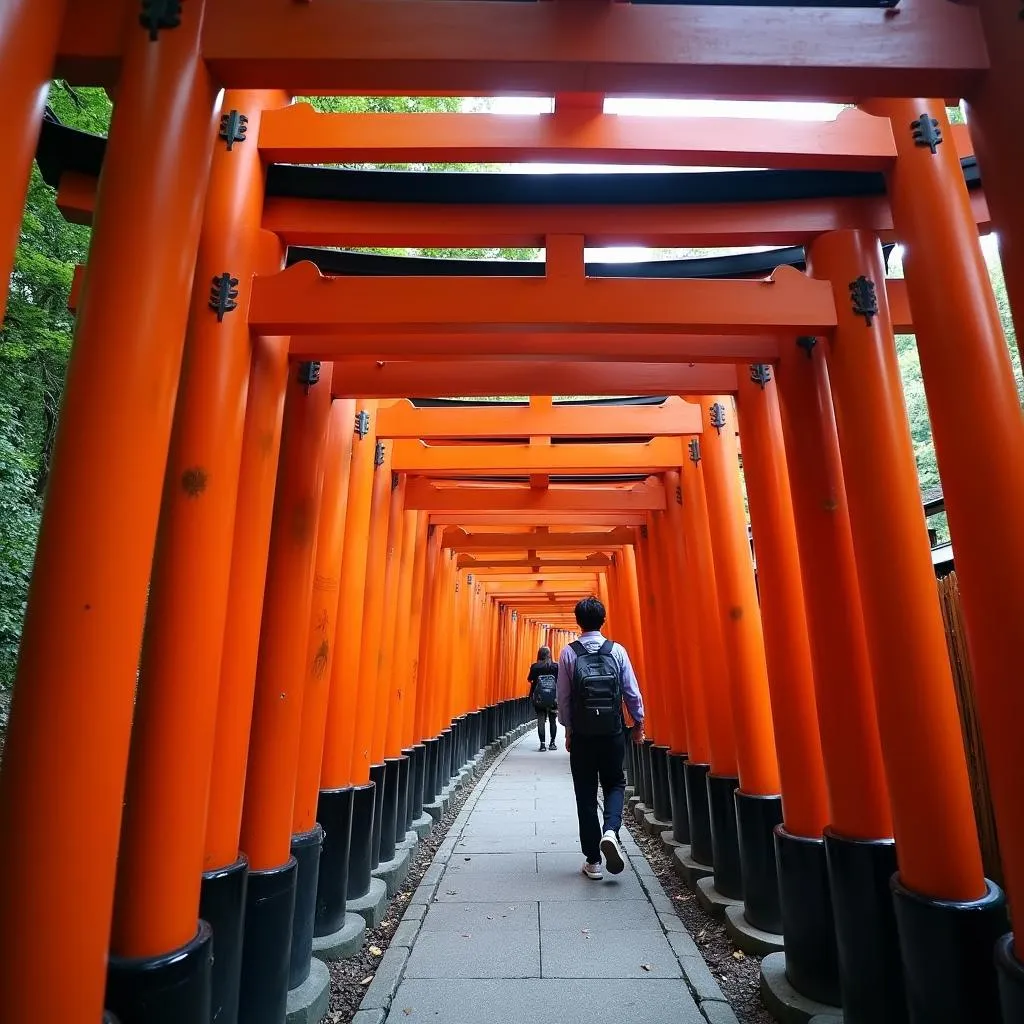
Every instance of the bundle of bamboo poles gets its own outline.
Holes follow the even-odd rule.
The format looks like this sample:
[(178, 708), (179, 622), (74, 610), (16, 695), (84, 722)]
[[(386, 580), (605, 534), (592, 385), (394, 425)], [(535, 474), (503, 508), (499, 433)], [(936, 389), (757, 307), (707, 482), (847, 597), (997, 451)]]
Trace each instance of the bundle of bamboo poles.
[(957, 578), (955, 571), (937, 582), (945, 624), (947, 644), (954, 680), (961, 721), (963, 739), (970, 776), (975, 814), (986, 875), (1001, 885), (1003, 880), (999, 845), (973, 685), (973, 677), (968, 650)]

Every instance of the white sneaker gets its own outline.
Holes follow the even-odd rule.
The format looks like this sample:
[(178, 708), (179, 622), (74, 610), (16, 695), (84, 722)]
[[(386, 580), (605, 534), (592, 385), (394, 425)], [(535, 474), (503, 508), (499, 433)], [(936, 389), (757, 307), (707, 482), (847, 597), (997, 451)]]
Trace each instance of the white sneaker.
[(593, 880), (599, 880), (603, 879), (603, 871), (600, 863), (594, 864), (587, 862), (585, 862), (582, 868), (582, 874)]
[(604, 833), (600, 844), (600, 848), (609, 871), (613, 874), (620, 874), (624, 869), (624, 860), (618, 839), (614, 832), (610, 830)]

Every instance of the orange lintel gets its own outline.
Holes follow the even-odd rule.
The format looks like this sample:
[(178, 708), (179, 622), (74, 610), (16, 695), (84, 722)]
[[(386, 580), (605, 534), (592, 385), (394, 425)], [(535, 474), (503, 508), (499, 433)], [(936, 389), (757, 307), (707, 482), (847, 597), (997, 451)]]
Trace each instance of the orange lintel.
[(606, 555), (591, 555), (584, 558), (566, 559), (514, 558), (504, 560), (461, 554), (457, 556), (457, 567), (466, 569), (475, 573), (488, 569), (498, 569), (506, 573), (528, 575), (537, 570), (600, 567), (609, 566), (612, 560)]
[[(454, 513), (431, 513), (429, 520), (431, 524), (441, 526), (463, 525), (467, 526), (488, 525), (577, 525), (580, 521), (580, 514), (576, 512), (458, 512)], [(642, 526), (647, 524), (646, 514), (638, 512), (602, 512), (587, 514), (587, 524), (593, 526)]]
[(379, 413), (375, 426), (376, 437), (386, 439), (423, 439), (537, 436), (576, 438), (591, 437), (598, 433), (603, 437), (617, 437), (697, 434), (701, 432), (701, 417), (693, 405), (675, 397), (671, 397), (659, 406), (604, 406), (597, 413), (592, 409), (578, 406), (554, 405), (527, 408), (497, 404), (491, 407), (453, 408), (414, 408), (410, 402), (398, 402)]
[(447, 360), (469, 357), (482, 360), (546, 358), (589, 361), (595, 358), (629, 361), (702, 362), (775, 362), (778, 358), (778, 339), (770, 334), (642, 334), (587, 333), (573, 332), (522, 333), (514, 332), (425, 334), (301, 335), (291, 338), (289, 354), (297, 360), (318, 359), (340, 363), (368, 358), (387, 359)]
[(458, 552), (510, 550), (520, 551), (524, 550), (569, 551), (579, 550), (592, 551), (606, 551), (612, 548), (634, 544), (636, 533), (630, 528), (622, 528), (604, 531), (594, 531), (563, 533), (474, 533), (470, 534), (458, 528), (446, 528), (443, 535), (442, 545)]
[(113, 86), (118, 78), (125, 35), (126, 8), (133, 0), (77, 0), (67, 4), (53, 77), (63, 79), (74, 85), (100, 85)]
[[(393, 471), (433, 476), (442, 475), (521, 473), (653, 473), (680, 467), (684, 461), (683, 446), (678, 437), (657, 437), (647, 443), (569, 444), (542, 446), (522, 444), (455, 446), (429, 446), (418, 440), (403, 440), (394, 442), (391, 465)], [(595, 420), (595, 430), (599, 430), (599, 421)]]
[(878, 93), (881, 81), (890, 96), (963, 96), (989, 65), (978, 13), (971, 7), (937, 1), (907, 3), (895, 19), (876, 9), (779, 9), (757, 18), (745, 7), (566, 3), (496, 4), (489, 0), (467, 0), (440, 4), (433, 0), (333, 0), (329, 3), (284, 3), (279, 0), (217, 0), (205, 13), (202, 53), (216, 78), (227, 88), (283, 88), (295, 94), (346, 93), (359, 95), (445, 93), (467, 97), (509, 92), (546, 96), (576, 92), (634, 95), (853, 100)]
[(546, 387), (586, 395), (696, 395), (735, 393), (737, 385), (735, 365), (709, 364), (690, 366), (685, 364), (584, 362), (572, 363), (552, 361), (506, 362), (461, 360), (449, 363), (421, 363), (410, 361), (367, 361), (363, 363), (347, 363), (333, 376), (334, 397), (423, 397), (489, 396), (507, 394), (528, 394), (537, 389), (539, 381), (544, 381)]
[(498, 570), (473, 573), (475, 582), (494, 585), (502, 585), (513, 591), (529, 594), (541, 589), (555, 589), (544, 585), (553, 583), (570, 584), (588, 583), (597, 579), (599, 571), (560, 571), (542, 572), (527, 576), (520, 574), (506, 574)]
[(500, 487), (437, 487), (429, 479), (413, 477), (406, 482), (405, 507), (438, 513), (479, 512), (545, 512), (549, 513), (636, 512), (665, 508), (664, 488), (659, 482), (627, 489), (604, 487), (582, 487), (554, 485), (540, 492), (527, 486), (517, 488), (507, 485)]
[(368, 113), (319, 113), (310, 104), (300, 103), (262, 115), (258, 144), (265, 161), (304, 164), (333, 163), (525, 163), (533, 161), (680, 166), (813, 169), (884, 170), (896, 159), (890, 120), (849, 108), (833, 121), (793, 121), (747, 118), (693, 118), (634, 116), (575, 111), (527, 117), (508, 117), (485, 113), (390, 114)]
[(770, 280), (688, 280), (586, 279), (581, 276), (527, 279), (501, 278), (326, 278), (312, 263), (300, 263), (273, 275), (255, 277), (249, 313), (250, 324), (256, 332), (273, 335), (469, 331), (500, 325), (511, 329), (560, 330), (584, 332), (657, 333), (763, 334), (767, 327), (803, 334), (830, 332), (836, 324), (831, 285), (808, 277), (790, 267), (779, 267)]

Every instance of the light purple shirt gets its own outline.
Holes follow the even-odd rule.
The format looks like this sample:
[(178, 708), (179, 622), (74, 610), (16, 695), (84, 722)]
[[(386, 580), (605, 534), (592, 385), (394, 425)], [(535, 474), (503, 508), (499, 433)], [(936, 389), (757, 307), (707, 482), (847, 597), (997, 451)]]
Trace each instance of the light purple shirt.
[[(639, 724), (644, 718), (644, 707), (637, 680), (627, 652), (620, 644), (613, 642), (612, 653), (620, 668), (620, 684), (623, 699), (632, 718)], [(577, 654), (570, 645), (566, 645), (559, 656), (557, 682), (558, 718), (566, 730), (571, 730), (571, 688)], [(581, 634), (579, 640), (588, 651), (593, 652), (599, 649), (606, 639), (599, 630)]]

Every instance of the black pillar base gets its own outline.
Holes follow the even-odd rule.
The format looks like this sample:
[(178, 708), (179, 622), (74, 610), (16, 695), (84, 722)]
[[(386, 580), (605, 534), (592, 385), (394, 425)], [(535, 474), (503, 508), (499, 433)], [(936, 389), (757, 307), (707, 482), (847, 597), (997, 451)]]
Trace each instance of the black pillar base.
[(413, 747), (410, 793), (410, 816), (412, 821), (417, 821), (423, 814), (425, 780), (426, 776), (426, 748), (421, 742)]
[(645, 739), (640, 750), (642, 782), (641, 802), (650, 810), (653, 805), (653, 785), (652, 754), (653, 740)]
[(782, 930), (785, 940), (786, 975), (793, 987), (803, 995), (818, 1002), (837, 1006), (841, 1005), (837, 951), (824, 840), (790, 835), (781, 824), (773, 829), (781, 908)]
[(684, 776), (685, 754), (669, 753), (667, 757), (668, 778), (673, 838), (678, 842), (684, 844), (690, 844), (690, 834)]
[(683, 766), (686, 804), (688, 818), (691, 852), (691, 859), (701, 864), (713, 865), (713, 847), (710, 816), (709, 793), (707, 781), (711, 765), (703, 763), (694, 763), (687, 760)]
[(383, 805), (385, 797), (385, 765), (382, 763), (371, 766), (369, 771), (370, 779), (374, 786), (374, 807), (372, 827), (371, 854), (371, 868), (376, 870), (380, 861), (380, 850), (383, 819)]
[(744, 914), (749, 923), (762, 930), (779, 934), (783, 931), (773, 830), (782, 822), (781, 796), (748, 794), (736, 789), (735, 800), (741, 871), (743, 886)]
[(414, 819), (412, 815), (414, 780), (414, 748), (403, 749), (400, 761), (398, 816), (398, 826), (396, 832), (398, 842), (404, 841)]
[(995, 958), (1004, 1024), (1013, 1024), (1024, 1020), (1024, 965), (1016, 957), (1013, 932), (1001, 937), (996, 943)]
[(239, 1024), (278, 1024), (285, 1019), (289, 986), (290, 956), (297, 878), (297, 864), (293, 857), (284, 866), (266, 871), (250, 871), (247, 892), (239, 1008)]
[(209, 923), (214, 935), (216, 952), (212, 970), (211, 1019), (219, 1024), (236, 1024), (238, 1016), (239, 983), (241, 967), (245, 898), (248, 870), (248, 860), (243, 856), (229, 866), (203, 874), (201, 886), (200, 917)]
[(738, 900), (743, 898), (743, 887), (738, 840), (736, 810), (734, 794), (738, 787), (738, 777), (707, 774), (707, 782), (712, 844), (712, 864), (714, 871), (714, 888), (723, 895)]
[(322, 826), (318, 823), (308, 832), (292, 836), (291, 853), (297, 864), (296, 891), (293, 919), (288, 988), (295, 989), (304, 983), (310, 974), (320, 859), (324, 833)]
[(844, 1020), (848, 1024), (875, 1024), (880, 1021), (904, 1024), (908, 1021), (902, 963), (892, 898), (889, 881), (896, 869), (895, 843), (891, 839), (859, 840), (843, 837), (826, 828), (824, 838), (835, 927)]
[(917, 893), (902, 885), (898, 873), (890, 880), (903, 962), (910, 1023), (918, 1024), (1002, 1024), (999, 989), (993, 951), (996, 942), (1006, 931), (1008, 923), (1004, 893), (995, 883), (988, 881), (986, 894), (978, 900), (966, 902), (937, 900)]
[(667, 822), (671, 821), (671, 803), (670, 798), (667, 760), (669, 747), (661, 745), (654, 745), (651, 750), (653, 813), (659, 821)]
[(453, 774), (453, 759), (454, 755), (453, 746), (453, 734), (450, 727), (442, 731), (441, 737), (442, 743), (441, 749), (442, 755), (441, 788), (447, 786)]
[(191, 1024), (196, 1021), (210, 1021), (211, 1005), (213, 938), (212, 929), (206, 921), (199, 921), (196, 936), (187, 945), (161, 956), (149, 958), (127, 958), (111, 955), (108, 962), (105, 1003), (122, 1024)]
[(423, 804), (433, 803), (437, 796), (438, 790), (436, 785), (438, 769), (439, 743), (437, 737), (423, 740), (424, 750), (424, 783)]
[(397, 840), (397, 819), (399, 799), (400, 761), (396, 758), (387, 758), (385, 762), (385, 773), (381, 813), (378, 853), (378, 863), (387, 863), (394, 859)]
[(352, 809), (348, 870), (347, 899), (359, 899), (369, 891), (371, 882), (372, 862), (372, 837), (375, 800), (375, 787), (373, 782), (353, 788)]
[(343, 927), (347, 908), (347, 896), (352, 829), (354, 788), (346, 787), (341, 789), (320, 791), (318, 799), (317, 820), (324, 830), (316, 889), (316, 907), (312, 935), (318, 937), (333, 934)]

